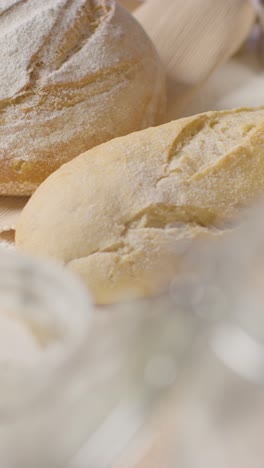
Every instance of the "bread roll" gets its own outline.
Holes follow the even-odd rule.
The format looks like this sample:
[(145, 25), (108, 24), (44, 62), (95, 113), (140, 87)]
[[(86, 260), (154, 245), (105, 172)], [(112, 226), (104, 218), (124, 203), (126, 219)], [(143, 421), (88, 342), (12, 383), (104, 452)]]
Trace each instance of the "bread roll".
[(0, 9), (0, 194), (13, 195), (29, 195), (51, 173), (62, 164), (88, 149), (112, 138), (154, 125), (162, 123), (165, 109), (165, 77), (155, 49), (141, 27), (125, 9), (111, 0), (1, 0)]
[(109, 303), (133, 296), (137, 297), (152, 295), (165, 290), (178, 270), (186, 243), (202, 236), (217, 237), (227, 230), (243, 208), (247, 206), (258, 196), (264, 192), (264, 108), (206, 113), (183, 119), (116, 139), (92, 149), (62, 167), (52, 175), (40, 186), (23, 211), (16, 233), (17, 249), (36, 255), (51, 257), (62, 262), (82, 277), (92, 292), (97, 303)]

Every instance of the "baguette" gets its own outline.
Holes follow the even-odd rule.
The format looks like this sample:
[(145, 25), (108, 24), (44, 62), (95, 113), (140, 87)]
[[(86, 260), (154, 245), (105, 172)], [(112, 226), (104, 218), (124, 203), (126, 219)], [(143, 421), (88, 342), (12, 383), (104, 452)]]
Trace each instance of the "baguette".
[(243, 207), (247, 207), (264, 192), (264, 108), (242, 109), (218, 112), (210, 112), (183, 119), (116, 139), (92, 149), (66, 164), (48, 178), (38, 189), (25, 208), (18, 224), (16, 235), (17, 248), (31, 254), (54, 258), (62, 262), (79, 275), (91, 290), (97, 303), (105, 304), (130, 298), (154, 295), (165, 290), (179, 270), (186, 246), (199, 238), (219, 238), (239, 216)]

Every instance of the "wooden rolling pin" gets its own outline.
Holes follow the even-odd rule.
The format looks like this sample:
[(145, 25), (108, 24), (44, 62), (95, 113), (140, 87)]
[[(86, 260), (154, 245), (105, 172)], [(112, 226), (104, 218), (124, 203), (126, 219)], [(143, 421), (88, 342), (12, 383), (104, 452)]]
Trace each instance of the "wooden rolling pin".
[(180, 117), (183, 109), (202, 84), (206, 81), (213, 71), (236, 52), (248, 35), (256, 17), (256, 10), (250, 0), (146, 0), (140, 7), (135, 10), (134, 15), (142, 25), (154, 43), (167, 70), (168, 80), (169, 105), (168, 120)]

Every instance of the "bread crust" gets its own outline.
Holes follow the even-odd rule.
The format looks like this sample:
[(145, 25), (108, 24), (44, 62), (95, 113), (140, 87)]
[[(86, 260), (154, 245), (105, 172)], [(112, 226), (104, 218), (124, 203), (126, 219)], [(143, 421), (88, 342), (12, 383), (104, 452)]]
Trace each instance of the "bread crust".
[(199, 239), (216, 239), (226, 233), (241, 214), (241, 210), (264, 193), (264, 107), (254, 109), (242, 109), (219, 112), (210, 112), (183, 119), (116, 139), (92, 149), (66, 164), (48, 178), (38, 189), (23, 211), (16, 233), (17, 248), (31, 254), (50, 257), (62, 262), (79, 275), (91, 290), (97, 303), (108, 303), (131, 297), (149, 296), (165, 290), (180, 268), (184, 252), (193, 241)]
[(166, 91), (164, 72), (154, 47), (141, 27), (127, 11), (112, 0), (46, 0), (42, 3), (38, 0), (15, 1), (3, 0), (0, 17), (0, 195), (30, 195), (45, 178), (62, 164), (94, 146), (113, 138), (163, 122), (166, 108)]

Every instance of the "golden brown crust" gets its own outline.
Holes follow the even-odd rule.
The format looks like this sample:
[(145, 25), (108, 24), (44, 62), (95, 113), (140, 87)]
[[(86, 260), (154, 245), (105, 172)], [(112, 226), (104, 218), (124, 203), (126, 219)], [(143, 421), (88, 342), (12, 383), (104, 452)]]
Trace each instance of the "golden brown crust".
[(32, 254), (48, 256), (63, 262), (82, 277), (94, 295), (97, 303), (106, 303), (122, 299), (129, 296), (142, 296), (155, 294), (165, 289), (179, 269), (183, 253), (191, 241), (198, 238), (213, 239), (228, 231), (230, 226), (241, 213), (241, 209), (250, 205), (256, 198), (264, 193), (264, 108), (217, 112), (209, 112), (118, 138), (92, 149), (66, 164), (48, 178), (38, 189), (24, 210), (17, 228), (16, 241), (18, 248)]

